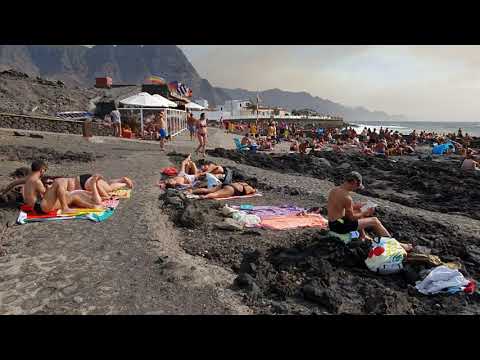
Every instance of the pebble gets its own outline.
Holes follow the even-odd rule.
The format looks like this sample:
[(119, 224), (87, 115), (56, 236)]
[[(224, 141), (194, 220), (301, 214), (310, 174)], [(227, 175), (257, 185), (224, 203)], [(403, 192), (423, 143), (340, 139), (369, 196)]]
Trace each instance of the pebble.
[(83, 302), (83, 298), (79, 296), (75, 296), (73, 299), (75, 303), (79, 304)]

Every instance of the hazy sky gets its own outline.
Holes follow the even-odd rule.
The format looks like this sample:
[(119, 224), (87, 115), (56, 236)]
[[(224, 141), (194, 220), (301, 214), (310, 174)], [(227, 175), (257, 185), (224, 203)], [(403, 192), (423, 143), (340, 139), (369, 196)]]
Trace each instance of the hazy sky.
[(314, 95), (350, 106), (363, 106), (371, 110), (382, 110), (392, 114), (404, 114), (413, 120), (466, 121), (480, 121), (480, 46), (307, 46), (291, 45), (285, 46), (193, 45), (179, 45), (202, 77), (208, 79), (213, 85), (231, 88), (244, 88), (250, 90), (264, 90), (272, 88), (294, 91), (306, 91)]

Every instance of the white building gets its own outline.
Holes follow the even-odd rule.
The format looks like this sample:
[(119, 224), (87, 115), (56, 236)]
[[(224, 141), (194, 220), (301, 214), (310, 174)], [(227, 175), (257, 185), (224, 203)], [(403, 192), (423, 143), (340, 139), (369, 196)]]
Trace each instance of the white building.
[(215, 110), (219, 111), (223, 111), (230, 112), (232, 116), (245, 115), (250, 115), (253, 113), (252, 112), (249, 108), (250, 104), (251, 104), (249, 100), (227, 100), (224, 105), (217, 106)]
[(195, 102), (195, 103), (202, 106), (203, 107), (207, 109), (208, 109), (209, 105), (208, 101), (204, 99), (200, 98), (197, 99), (193, 101)]

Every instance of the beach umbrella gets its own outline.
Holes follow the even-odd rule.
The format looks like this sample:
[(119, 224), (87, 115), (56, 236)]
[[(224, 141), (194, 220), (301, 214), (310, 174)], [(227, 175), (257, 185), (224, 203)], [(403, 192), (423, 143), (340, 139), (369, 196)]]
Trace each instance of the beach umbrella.
[(177, 107), (177, 104), (174, 102), (158, 94), (154, 94), (153, 97), (160, 101), (164, 104), (165, 104), (164, 107)]
[(192, 110), (203, 110), (206, 108), (202, 106), (193, 102), (189, 102), (191, 103), (188, 103), (185, 107)]
[(134, 95), (120, 101), (120, 103), (127, 105), (134, 106), (140, 106), (140, 115), (142, 135), (144, 130), (143, 117), (143, 108), (160, 107), (176, 107), (177, 105), (173, 102), (159, 95), (155, 95), (153, 96), (145, 92), (141, 92), (141, 93)]

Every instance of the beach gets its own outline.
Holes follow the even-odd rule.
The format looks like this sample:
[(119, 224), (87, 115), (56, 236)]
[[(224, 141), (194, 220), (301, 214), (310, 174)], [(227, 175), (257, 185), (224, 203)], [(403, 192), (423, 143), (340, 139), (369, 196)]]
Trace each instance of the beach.
[[(480, 314), (479, 294), (463, 294), (426, 296), (418, 294), (410, 279), (418, 275), (413, 268), (403, 274), (383, 276), (370, 272), (363, 264), (369, 249), (363, 244), (339, 245), (321, 230), (312, 228), (277, 231), (256, 228), (239, 231), (220, 230), (215, 226), (223, 219), (219, 212), (223, 202), (209, 201), (173, 201), (176, 195), (166, 196), (157, 186), (161, 168), (177, 165), (198, 144), (189, 140), (185, 133), (167, 145), (167, 153), (161, 153), (157, 142), (140, 142), (107, 137), (94, 137), (90, 142), (79, 136), (43, 133), (44, 139), (13, 136), (13, 131), (0, 131), (1, 144), (15, 150), (0, 160), (0, 186), (9, 182), (8, 173), (21, 166), (28, 166), (35, 154), (52, 154), (48, 169), (51, 175), (76, 175), (85, 172), (98, 172), (108, 177), (130, 176), (136, 184), (131, 199), (122, 202), (111, 219), (100, 224), (79, 220), (13, 226), (18, 210), (8, 206), (0, 207), (1, 225), (8, 223), (1, 245), (9, 252), (0, 258), (0, 314)], [(411, 157), (392, 162), (346, 154), (321, 153), (302, 157), (297, 154), (287, 154), (282, 144), (280, 154), (264, 154), (240, 155), (234, 151), (233, 135), (210, 127), (207, 158), (233, 169), (237, 175), (254, 184), (264, 196), (232, 201), (228, 204), (279, 205), (292, 204), (305, 208), (317, 206), (324, 210), (328, 193), (346, 170), (359, 170), (364, 176), (366, 191), (355, 196), (355, 200), (371, 200), (379, 205), (377, 215), (396, 239), (425, 247), (446, 261), (458, 261), (470, 278), (480, 279), (480, 226), (478, 192), (479, 179), (460, 179), (453, 171), (458, 159), (419, 160)], [(59, 153), (40, 149), (53, 148)], [(442, 200), (442, 193), (452, 197)]]

